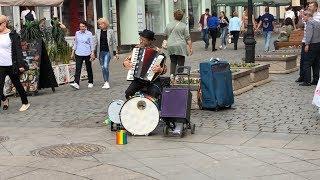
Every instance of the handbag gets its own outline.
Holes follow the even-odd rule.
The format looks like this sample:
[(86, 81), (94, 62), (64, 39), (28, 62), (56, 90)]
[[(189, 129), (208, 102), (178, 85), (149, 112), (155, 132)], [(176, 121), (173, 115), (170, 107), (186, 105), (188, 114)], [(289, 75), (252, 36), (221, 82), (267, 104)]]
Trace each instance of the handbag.
[[(167, 49), (167, 40), (165, 40), (167, 39), (163, 40), (162, 44), (162, 48), (165, 49)], [(180, 20), (174, 27), (171, 31), (168, 36), (169, 37), (175, 29), (180, 23)]]

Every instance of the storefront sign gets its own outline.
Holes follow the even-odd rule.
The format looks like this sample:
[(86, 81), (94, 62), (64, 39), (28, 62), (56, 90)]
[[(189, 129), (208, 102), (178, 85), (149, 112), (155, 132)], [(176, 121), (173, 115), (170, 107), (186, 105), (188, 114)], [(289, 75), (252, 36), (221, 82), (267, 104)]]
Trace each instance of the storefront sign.
[(145, 28), (145, 16), (143, 12), (143, 8), (140, 6), (138, 6), (137, 11), (137, 15), (138, 31), (140, 32), (144, 30)]

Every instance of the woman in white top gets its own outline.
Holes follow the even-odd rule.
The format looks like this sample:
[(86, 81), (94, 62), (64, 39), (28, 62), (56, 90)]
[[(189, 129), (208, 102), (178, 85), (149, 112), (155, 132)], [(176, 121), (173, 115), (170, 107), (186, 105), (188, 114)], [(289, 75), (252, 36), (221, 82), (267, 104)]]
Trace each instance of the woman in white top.
[(286, 10), (284, 17), (284, 19), (291, 18), (292, 22), (293, 20), (293, 25), (294, 29), (296, 29), (295, 22), (295, 14), (293, 10), (292, 11), (292, 6), (288, 6), (285, 10)]
[(3, 110), (7, 110), (9, 106), (9, 99), (4, 95), (3, 90), (4, 86), (5, 78), (8, 75), (19, 94), (22, 102), (22, 106), (19, 111), (24, 111), (28, 109), (30, 105), (28, 101), (26, 93), (20, 81), (19, 74), (29, 68), (25, 65), (22, 54), (20, 38), (16, 32), (9, 29), (7, 27), (8, 20), (6, 16), (0, 14), (0, 92), (1, 100), (3, 103)]

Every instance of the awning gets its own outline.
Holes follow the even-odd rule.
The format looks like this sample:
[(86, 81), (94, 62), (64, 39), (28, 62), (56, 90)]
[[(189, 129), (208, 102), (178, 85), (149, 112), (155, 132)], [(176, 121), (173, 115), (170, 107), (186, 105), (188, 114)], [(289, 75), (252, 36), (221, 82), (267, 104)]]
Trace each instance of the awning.
[(61, 6), (63, 2), (63, 0), (0, 0), (0, 6)]
[[(291, 0), (251, 0), (253, 1), (253, 5), (256, 6), (268, 5), (273, 6), (285, 5), (289, 5), (291, 2)], [(217, 5), (235, 6), (247, 6), (248, 4), (248, 0), (236, 0), (238, 1), (232, 0), (217, 0)]]

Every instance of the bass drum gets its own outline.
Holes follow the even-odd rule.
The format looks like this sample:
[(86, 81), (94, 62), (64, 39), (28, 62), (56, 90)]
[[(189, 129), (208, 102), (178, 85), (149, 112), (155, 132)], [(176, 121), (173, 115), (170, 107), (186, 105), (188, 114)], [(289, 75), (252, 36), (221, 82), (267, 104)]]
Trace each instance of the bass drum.
[(109, 104), (108, 109), (108, 114), (110, 121), (116, 124), (120, 124), (121, 123), (120, 118), (120, 111), (124, 103), (124, 101), (122, 100), (115, 100)]
[(124, 128), (132, 134), (135, 135), (147, 135), (153, 131), (157, 126), (159, 122), (159, 111), (157, 105), (157, 103), (153, 101), (153, 99), (141, 96), (137, 96), (130, 99), (126, 102), (124, 104), (120, 112), (120, 114), (121, 122)]

